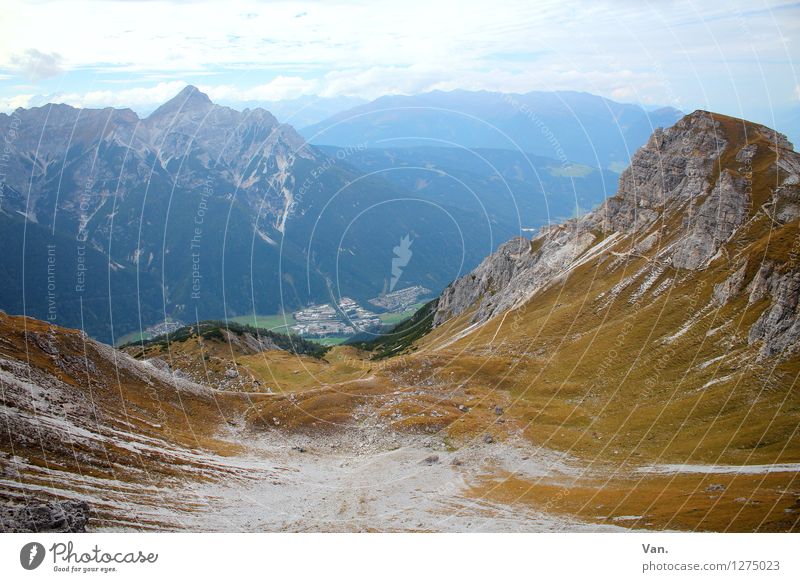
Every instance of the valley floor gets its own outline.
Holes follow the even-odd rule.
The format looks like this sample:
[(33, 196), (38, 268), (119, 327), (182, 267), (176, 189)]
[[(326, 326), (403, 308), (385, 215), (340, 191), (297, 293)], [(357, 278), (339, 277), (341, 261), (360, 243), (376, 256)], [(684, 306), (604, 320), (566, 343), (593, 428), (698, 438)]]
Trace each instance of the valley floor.
[[(310, 434), (274, 428), (253, 432), (233, 422), (216, 437), (240, 447), (232, 455), (175, 447), (168, 461), (181, 468), (175, 479), (135, 483), (27, 464), (23, 458), (12, 459), (0, 486), (16, 503), (28, 498), (68, 498), (88, 501), (93, 509), (88, 531), (299, 532), (552, 532), (623, 531), (631, 529), (719, 531), (792, 530), (797, 527), (799, 463), (757, 466), (685, 465), (614, 466), (587, 462), (513, 436), (489, 443), (476, 437), (455, 448), (444, 434), (412, 434), (391, 430), (370, 407), (360, 407), (347, 430)], [(145, 439), (119, 434), (131, 449), (146, 454), (151, 444)]]
[[(191, 480), (161, 488), (93, 488), (90, 480), (74, 479), (71, 487), (85, 489), (86, 499), (105, 514), (90, 530), (103, 531), (294, 532), (610, 532), (630, 529), (701, 529), (704, 517), (709, 525), (743, 511), (768, 512), (772, 499), (762, 499), (778, 483), (793, 483), (800, 472), (800, 464), (756, 466), (657, 465), (624, 472), (588, 466), (557, 452), (544, 450), (522, 440), (471, 444), (453, 451), (438, 436), (413, 436), (392, 432), (367, 420), (359, 429), (325, 436), (286, 435), (276, 430), (246, 439), (243, 453), (231, 458), (209, 456), (199, 461), (208, 480)], [(731, 497), (753, 491), (753, 483), (759, 483), (757, 495)], [(793, 520), (797, 509), (777, 510)], [(696, 522), (686, 523), (687, 513)]]
[[(377, 426), (320, 441), (301, 437), (286, 437), (277, 433), (248, 442), (248, 453), (234, 461), (239, 469), (238, 479), (190, 484), (169, 494), (181, 500), (181, 507), (159, 512), (160, 528), (188, 531), (283, 532), (410, 532), (536, 532), (559, 531), (614, 531), (622, 529), (613, 525), (587, 523), (520, 504), (491, 501), (469, 495), (470, 486), (500, 467), (529, 477), (558, 474), (568, 469), (556, 455), (526, 456), (524, 445), (503, 444), (493, 448), (478, 446), (449, 453), (436, 438), (389, 436)], [(107, 523), (101, 530), (136, 530), (138, 526)]]

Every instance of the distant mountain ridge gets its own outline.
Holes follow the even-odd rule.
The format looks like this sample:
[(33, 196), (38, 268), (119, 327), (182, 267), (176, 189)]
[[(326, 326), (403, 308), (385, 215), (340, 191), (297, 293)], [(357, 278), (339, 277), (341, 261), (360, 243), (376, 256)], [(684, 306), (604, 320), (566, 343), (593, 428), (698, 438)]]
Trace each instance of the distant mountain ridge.
[(331, 97), (324, 97), (312, 95), (307, 95), (293, 98), (279, 100), (243, 102), (241, 106), (253, 108), (260, 107), (268, 110), (281, 122), (290, 124), (295, 127), (303, 127), (317, 123), (340, 112), (367, 103), (366, 99), (345, 96)]
[(655, 128), (672, 126), (683, 114), (670, 106), (649, 112), (636, 105), (623, 104), (586, 93), (568, 91), (546, 92), (540, 91), (518, 94), (458, 90), (447, 92), (438, 91), (410, 96), (385, 96), (335, 115), (328, 119), (302, 129), (301, 133), (314, 144), (347, 145), (362, 144), (372, 147), (430, 146), (508, 149), (620, 171), (627, 166), (633, 153), (645, 143)]
[[(271, 313), (315, 299), (327, 298), (342, 226), (363, 205), (401, 195), (379, 179), (361, 179), (360, 173), (310, 147), (289, 125), (282, 125), (265, 109), (238, 111), (217, 105), (190, 85), (143, 120), (130, 110), (84, 110), (58, 104), (0, 116), (2, 131), (16, 130), (0, 220), (6, 223), (24, 217), (19, 229), (3, 228), (4, 243), (20, 252), (2, 260), (4, 270), (14, 274), (0, 285), (2, 304), (7, 311), (47, 317), (49, 303), (56, 303), (55, 322), (82, 328), (109, 342), (112, 338), (112, 320), (122, 334), (172, 314), (188, 321), (254, 312)], [(54, 249), (54, 298), (45, 296), (41, 283), (46, 264), (34, 259), (52, 237), (60, 237)], [(309, 236), (315, 220), (324, 207), (336, 218)], [(409, 231), (412, 225), (399, 215), (398, 230)], [(361, 266), (343, 265), (343, 278), (355, 280), (347, 270)], [(99, 255), (89, 269), (83, 257)], [(332, 205), (328, 199), (337, 191), (342, 193)], [(286, 232), (291, 217), (296, 227)], [(316, 255), (325, 266), (319, 271)]]
[[(79, 327), (110, 341), (109, 323), (114, 319), (121, 329), (134, 329), (142, 322), (152, 322), (165, 312), (184, 311), (191, 302), (199, 313), (221, 311), (221, 279), (225, 240), (239, 250), (251, 247), (254, 234), (265, 244), (254, 250), (257, 256), (280, 235), (290, 210), (295, 175), (276, 169), (313, 163), (318, 154), (306, 147), (302, 138), (263, 109), (238, 111), (214, 105), (206, 96), (190, 85), (143, 120), (130, 110), (83, 110), (60, 104), (0, 115), (0, 126), (5, 131), (15, 127), (14, 155), (9, 158), (2, 221), (24, 216), (23, 246), (28, 232), (41, 243), (47, 236), (62, 236), (55, 248), (55, 303), (60, 306), (55, 321)], [(37, 250), (29, 245), (17, 256), (4, 259), (28, 281), (6, 280), (1, 293), (7, 310), (40, 315), (41, 288), (30, 279), (38, 269), (30, 253)], [(231, 262), (227, 275), (239, 286), (250, 275), (248, 266)], [(107, 262), (102, 271), (87, 268), (82, 258), (87, 252), (104, 254)], [(202, 279), (205, 293), (193, 288), (192, 270), (196, 288)], [(230, 224), (248, 225), (246, 229), (227, 229)], [(28, 283), (25, 298), (20, 286)]]
[[(511, 150), (420, 146), (416, 147), (394, 147), (357, 149), (348, 156), (349, 163), (365, 172), (378, 172), (381, 177), (406, 191), (438, 203), (461, 208), (477, 215), (487, 214), (497, 232), (495, 238), (500, 240), (549, 223), (562, 221), (593, 209), (616, 191), (618, 173), (574, 163), (560, 163), (556, 160)], [(325, 152), (335, 156), (336, 146), (317, 146)]]

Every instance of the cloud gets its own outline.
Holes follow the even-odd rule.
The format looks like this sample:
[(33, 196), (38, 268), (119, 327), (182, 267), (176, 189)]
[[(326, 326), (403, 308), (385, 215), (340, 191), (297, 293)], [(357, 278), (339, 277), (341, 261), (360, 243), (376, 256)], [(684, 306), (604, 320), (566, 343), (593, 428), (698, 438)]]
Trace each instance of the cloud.
[(94, 90), (83, 93), (60, 93), (48, 96), (47, 101), (52, 102), (63, 103), (78, 107), (101, 108), (106, 107), (129, 108), (139, 111), (146, 111), (169, 100), (182, 90), (188, 84), (181, 80), (163, 82), (147, 87), (136, 87), (113, 90)]
[(285, 76), (279, 75), (269, 82), (249, 88), (245, 88), (229, 85), (203, 85), (199, 87), (214, 100), (238, 102), (265, 101), (277, 101), (291, 99), (306, 95), (312, 95), (318, 92), (321, 84), (316, 80), (308, 79), (298, 76)]
[(58, 75), (64, 72), (62, 65), (63, 59), (58, 53), (44, 53), (34, 49), (29, 49), (21, 53), (12, 55), (10, 61), (13, 69), (17, 71), (33, 81), (37, 81), (50, 78)]
[(32, 94), (22, 94), (5, 98), (0, 96), (0, 111), (13, 111), (20, 107), (27, 108), (33, 105), (36, 96)]
[(372, 67), (364, 70), (352, 69), (334, 71), (325, 75), (320, 93), (322, 97), (345, 96), (358, 96), (368, 98), (375, 98), (381, 95), (390, 94), (409, 94), (420, 93), (438, 89), (447, 89), (448, 82), (459, 73), (418, 65), (420, 66), (400, 67), (395, 66), (383, 67)]

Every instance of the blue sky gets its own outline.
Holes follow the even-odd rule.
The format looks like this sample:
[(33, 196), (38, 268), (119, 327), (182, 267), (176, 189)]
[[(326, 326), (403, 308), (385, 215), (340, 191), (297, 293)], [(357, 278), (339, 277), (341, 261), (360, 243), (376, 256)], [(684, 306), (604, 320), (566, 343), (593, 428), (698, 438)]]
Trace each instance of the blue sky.
[(630, 0), (587, 2), (546, 1), (438, 2), (411, 0), (396, 2), (337, 0), (310, 2), (89, 1), (81, 0), (47, 2), (5, 0), (0, 27), (0, 111), (55, 101), (81, 106), (129, 106), (144, 114), (190, 83), (201, 87), (217, 102), (231, 104), (290, 99), (304, 95), (376, 97), (383, 94), (412, 94), (431, 90), (476, 89), (515, 92), (568, 89), (591, 92), (620, 101), (675, 106), (687, 112), (701, 107), (766, 123), (800, 109), (800, 83), (795, 65), (800, 41), (800, 2), (737, 0), (727, 2), (673, 1), (645, 2)]

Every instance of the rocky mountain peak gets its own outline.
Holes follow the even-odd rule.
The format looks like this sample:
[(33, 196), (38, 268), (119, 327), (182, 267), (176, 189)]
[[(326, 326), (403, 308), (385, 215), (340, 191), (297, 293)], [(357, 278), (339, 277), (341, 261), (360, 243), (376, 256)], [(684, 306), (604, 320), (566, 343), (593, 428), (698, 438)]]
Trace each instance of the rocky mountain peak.
[(192, 85), (188, 85), (174, 97), (163, 104), (150, 114), (149, 119), (158, 118), (168, 114), (173, 115), (179, 112), (189, 112), (206, 111), (215, 106), (208, 95), (202, 92), (196, 87)]
[(176, 96), (176, 98), (181, 98), (187, 100), (193, 100), (199, 102), (212, 103), (208, 95), (199, 90), (196, 86), (192, 85), (186, 85)]
[(706, 111), (694, 111), (668, 129), (657, 129), (620, 176), (618, 193), (594, 211), (578, 219), (549, 227), (531, 241), (516, 239), (502, 246), (473, 272), (450, 285), (442, 294), (434, 321), (437, 325), (461, 313), (472, 312), (470, 322), (477, 324), (524, 304), (540, 293), (564, 282), (580, 269), (594, 264), (604, 274), (616, 274), (615, 283), (600, 295), (605, 306), (632, 291), (631, 301), (638, 301), (649, 290), (691, 280), (705, 288), (716, 290), (708, 311), (749, 294), (748, 308), (759, 311), (747, 316), (756, 321), (749, 332), (749, 343), (759, 343), (761, 357), (780, 352), (793, 354), (800, 339), (800, 277), (789, 241), (796, 240), (800, 208), (800, 157), (785, 136), (765, 126)]
[(730, 188), (732, 182), (741, 177), (741, 163), (751, 164), (755, 157), (774, 157), (779, 150), (792, 152), (792, 144), (781, 134), (764, 126), (702, 110), (698, 110), (684, 117), (668, 129), (657, 128), (647, 143), (634, 156), (629, 167), (621, 175), (617, 194), (608, 201), (604, 208), (609, 227), (613, 230), (629, 232), (648, 228), (656, 220), (670, 210), (689, 211), (693, 208), (681, 208), (688, 202), (695, 202), (710, 194), (719, 203), (719, 196), (713, 190), (718, 187), (736, 198), (727, 202), (739, 207), (749, 204), (744, 188)]

